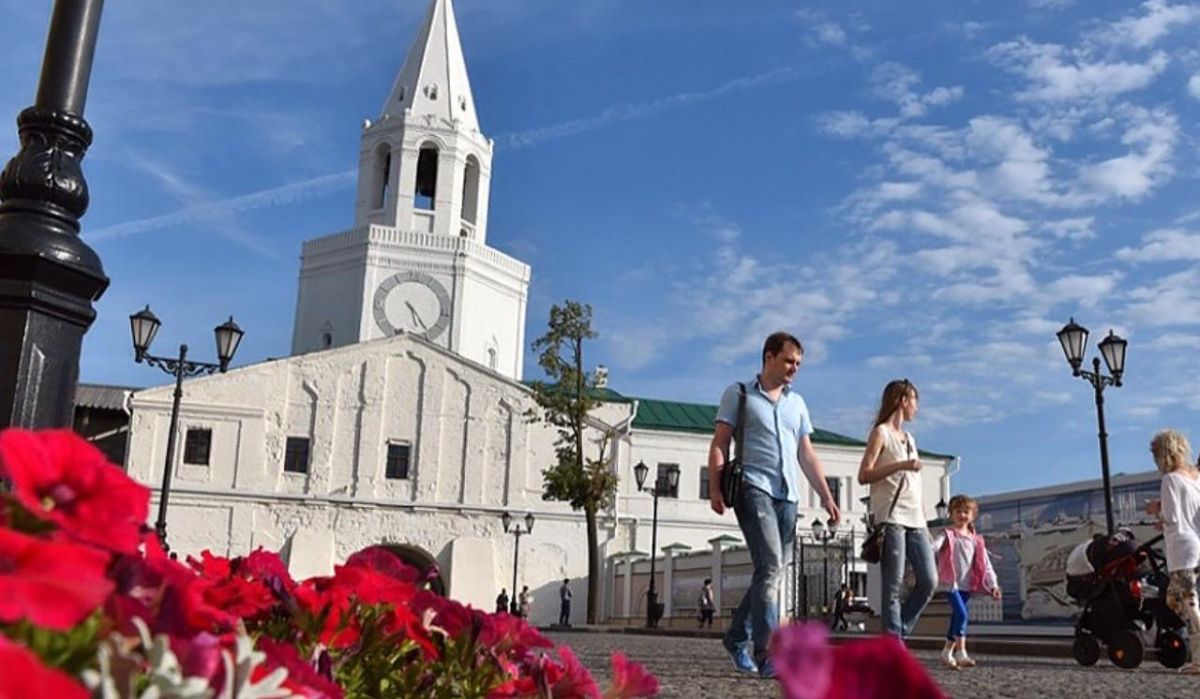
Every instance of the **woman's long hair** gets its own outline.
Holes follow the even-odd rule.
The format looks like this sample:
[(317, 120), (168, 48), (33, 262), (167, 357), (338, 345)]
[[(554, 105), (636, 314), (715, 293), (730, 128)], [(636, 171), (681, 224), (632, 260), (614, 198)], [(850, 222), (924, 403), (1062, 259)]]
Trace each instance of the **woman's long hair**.
[(895, 411), (901, 408), (904, 398), (911, 394), (914, 398), (919, 398), (919, 392), (915, 385), (905, 378), (889, 382), (884, 389), (879, 410), (873, 426), (877, 426), (887, 421)]

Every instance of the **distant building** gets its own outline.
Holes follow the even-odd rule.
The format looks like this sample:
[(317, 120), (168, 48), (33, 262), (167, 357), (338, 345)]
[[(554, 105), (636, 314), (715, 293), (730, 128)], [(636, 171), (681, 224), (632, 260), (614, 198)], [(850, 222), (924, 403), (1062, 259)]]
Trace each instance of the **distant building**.
[(73, 429), (98, 447), (114, 463), (124, 465), (128, 439), (129, 412), (128, 401), (136, 388), (82, 383), (77, 388), (75, 403)]
[[(1079, 609), (1065, 593), (1065, 561), (1073, 546), (1107, 530), (1102, 479), (1096, 479), (1053, 486), (981, 496), (977, 529), (986, 539), (1004, 594), (1001, 605), (985, 599), (972, 600), (972, 604), (991, 608), (983, 624), (995, 627), (1041, 627), (1067, 634)], [(1117, 527), (1130, 527), (1142, 542), (1157, 535), (1151, 518), (1144, 513), (1145, 502), (1158, 497), (1161, 480), (1156, 471), (1128, 475), (1121, 474), (1112, 477), (1114, 519)]]
[[(304, 243), (292, 355), (186, 382), (168, 515), (170, 545), (184, 556), (208, 548), (220, 553), (241, 553), (259, 545), (282, 552), (296, 575), (324, 574), (361, 546), (385, 543), (419, 568), (436, 564), (453, 596), (489, 609), (499, 589), (512, 586), (513, 537), (503, 533), (500, 514), (537, 517), (531, 535), (522, 537), (518, 582), (534, 591), (533, 620), (545, 624), (557, 618), (556, 592), (564, 577), (573, 581), (575, 622), (585, 615), (587, 556), (584, 517), (566, 504), (542, 500), (542, 471), (555, 461), (553, 430), (526, 417), (537, 407), (521, 377), (529, 266), (486, 245), (492, 142), (480, 130), (450, 0), (435, 0), (378, 118), (363, 128), (355, 228)], [(682, 469), (678, 490), (660, 499), (658, 546), (704, 548), (717, 535), (740, 535), (733, 516), (717, 517), (708, 506), (706, 464), (716, 406), (626, 396), (607, 387), (590, 423), (589, 446), (603, 436), (621, 487), (612, 505), (600, 514), (599, 544), (610, 576), (615, 560), (650, 553), (651, 497), (637, 491), (632, 468), (641, 460), (652, 468), (651, 479), (674, 465)], [(174, 386), (162, 386), (133, 393), (127, 471), (147, 484), (161, 482)], [(864, 489), (855, 479), (864, 444), (855, 439), (819, 430), (813, 439), (848, 523), (862, 529)], [(948, 456), (923, 452), (926, 510), (949, 493)], [(806, 484), (801, 505), (804, 526), (822, 511)], [(600, 608), (610, 616), (639, 606), (605, 598)]]

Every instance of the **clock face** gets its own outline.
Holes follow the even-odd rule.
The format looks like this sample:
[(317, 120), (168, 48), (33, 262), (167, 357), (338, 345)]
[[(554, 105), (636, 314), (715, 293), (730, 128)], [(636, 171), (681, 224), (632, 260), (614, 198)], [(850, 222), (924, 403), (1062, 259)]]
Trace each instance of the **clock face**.
[(435, 278), (428, 274), (410, 271), (398, 273), (384, 280), (376, 290), (373, 302), (374, 319), (384, 335), (393, 335), (401, 331), (417, 334), (431, 341), (436, 341), (445, 333), (450, 321), (450, 298), (444, 286)]

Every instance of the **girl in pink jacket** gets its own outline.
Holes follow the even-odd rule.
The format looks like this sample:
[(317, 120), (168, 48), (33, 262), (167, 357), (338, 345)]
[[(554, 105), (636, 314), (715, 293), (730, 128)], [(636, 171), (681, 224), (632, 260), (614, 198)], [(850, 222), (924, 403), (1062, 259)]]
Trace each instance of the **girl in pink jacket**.
[(946, 642), (941, 657), (944, 664), (955, 669), (975, 666), (975, 661), (968, 656), (966, 649), (966, 631), (968, 620), (968, 601), (971, 594), (986, 593), (997, 599), (1001, 596), (995, 573), (988, 556), (983, 537), (975, 532), (974, 521), (978, 512), (978, 502), (966, 495), (955, 495), (949, 503), (950, 526), (941, 531), (934, 539), (933, 545), (938, 576), (939, 589), (947, 590), (952, 612)]

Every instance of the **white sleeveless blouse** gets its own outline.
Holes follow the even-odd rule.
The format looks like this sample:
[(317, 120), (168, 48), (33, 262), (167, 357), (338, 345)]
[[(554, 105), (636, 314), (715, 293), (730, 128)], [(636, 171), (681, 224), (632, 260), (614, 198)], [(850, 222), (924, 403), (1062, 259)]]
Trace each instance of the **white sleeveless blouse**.
[[(923, 509), (922, 478), (919, 472), (902, 470), (870, 485), (870, 506), (876, 522), (885, 521), (917, 529), (926, 529), (927, 522)], [(889, 428), (884, 428), (883, 446), (876, 461), (878, 466), (919, 457), (913, 436), (907, 433), (908, 445), (904, 441), (904, 437)], [(890, 516), (888, 512), (897, 489), (904, 483), (903, 489)]]

